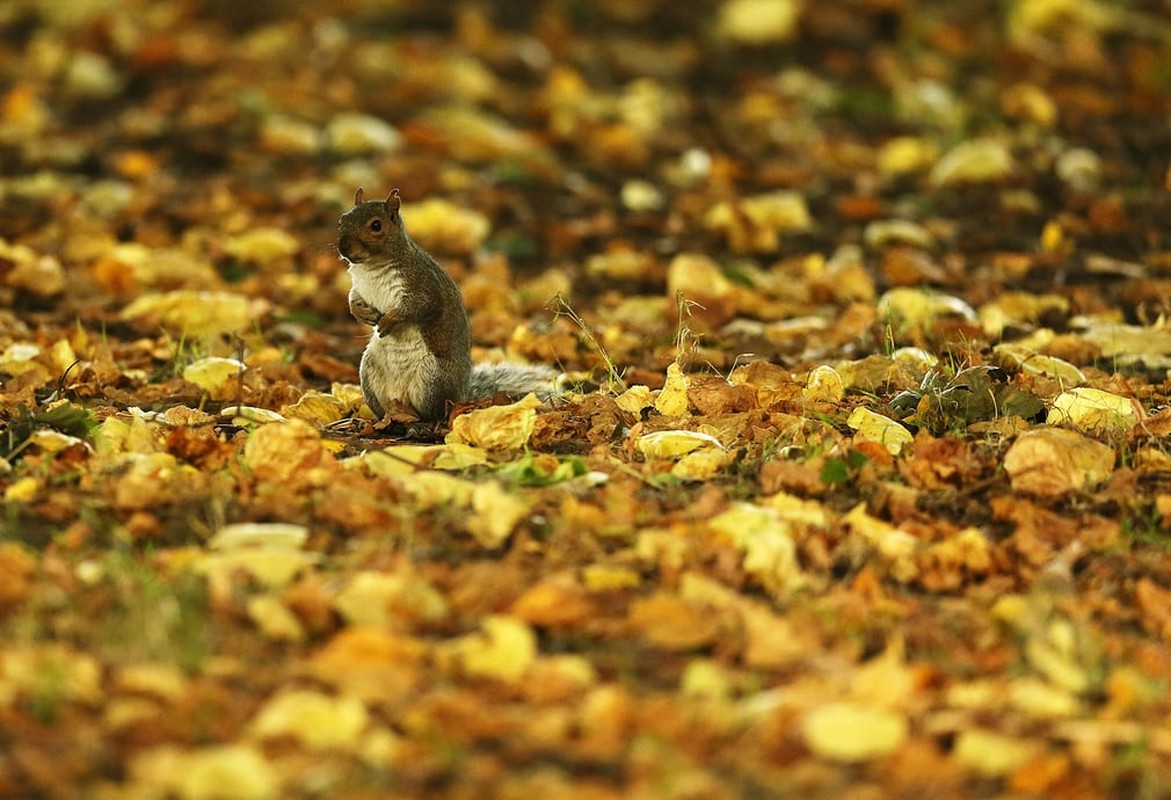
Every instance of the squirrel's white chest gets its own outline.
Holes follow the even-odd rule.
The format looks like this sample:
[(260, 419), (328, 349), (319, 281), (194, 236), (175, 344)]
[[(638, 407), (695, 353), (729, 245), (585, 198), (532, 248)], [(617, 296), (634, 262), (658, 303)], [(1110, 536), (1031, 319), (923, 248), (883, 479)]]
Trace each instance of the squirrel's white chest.
[(398, 271), (383, 268), (372, 270), (353, 264), (348, 270), (355, 290), (373, 307), (384, 313), (398, 308), (402, 303), (405, 292), (404, 279)]
[[(437, 360), (428, 347), (418, 326), (412, 323), (400, 323), (384, 336), (373, 330), (362, 359), (363, 385), (375, 395), (384, 408), (395, 402), (405, 402), (419, 409), (426, 400), (425, 389), (434, 383), (438, 369)], [(396, 309), (402, 304), (405, 291), (403, 279), (396, 271), (371, 271), (352, 266), (349, 270), (354, 288), (367, 303), (383, 313)]]

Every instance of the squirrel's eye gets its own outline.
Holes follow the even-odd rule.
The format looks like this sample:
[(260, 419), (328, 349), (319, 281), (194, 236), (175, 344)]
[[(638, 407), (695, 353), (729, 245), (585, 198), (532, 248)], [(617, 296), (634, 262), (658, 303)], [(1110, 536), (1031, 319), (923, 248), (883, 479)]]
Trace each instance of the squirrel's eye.
[(375, 219), (370, 222), (369, 228), (374, 232), (381, 232), (383, 226), (381, 219)]

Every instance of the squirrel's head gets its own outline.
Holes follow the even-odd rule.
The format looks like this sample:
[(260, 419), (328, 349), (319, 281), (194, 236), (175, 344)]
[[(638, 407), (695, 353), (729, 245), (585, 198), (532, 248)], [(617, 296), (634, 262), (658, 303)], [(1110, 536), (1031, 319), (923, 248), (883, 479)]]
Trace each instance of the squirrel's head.
[(393, 189), (385, 201), (364, 201), (363, 188), (358, 188), (355, 195), (355, 205), (338, 220), (338, 251), (349, 263), (361, 263), (373, 254), (386, 254), (405, 238), (400, 211), (401, 202), (398, 189)]

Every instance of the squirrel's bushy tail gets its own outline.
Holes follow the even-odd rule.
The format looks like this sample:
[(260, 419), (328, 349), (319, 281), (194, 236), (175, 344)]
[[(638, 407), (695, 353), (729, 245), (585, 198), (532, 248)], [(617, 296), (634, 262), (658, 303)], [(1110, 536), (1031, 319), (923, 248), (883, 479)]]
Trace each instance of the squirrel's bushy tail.
[(471, 372), (468, 391), (468, 399), (473, 400), (489, 397), (501, 392), (519, 397), (533, 391), (540, 399), (546, 399), (556, 393), (555, 381), (558, 374), (556, 370), (542, 365), (529, 365), (505, 362), (499, 363), (475, 364)]

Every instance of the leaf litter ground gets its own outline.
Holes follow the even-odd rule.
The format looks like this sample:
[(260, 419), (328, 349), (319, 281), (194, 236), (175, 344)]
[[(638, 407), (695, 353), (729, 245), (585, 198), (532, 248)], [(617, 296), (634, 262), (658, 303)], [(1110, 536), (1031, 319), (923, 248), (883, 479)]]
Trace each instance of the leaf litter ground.
[[(1171, 474), (1169, 401), (1171, 26), (1160, 3), (974, 2), (727, 0), (716, 3), (375, 3), (197, 2), (48, 4), (15, 0), (0, 10), (0, 418), (4, 515), (0, 536), (0, 796), (116, 798), (439, 797), (1160, 797), (1171, 791)], [(332, 227), (356, 189), (402, 191), (407, 226), (462, 284), (479, 360), (507, 358), (554, 364), (566, 372), (559, 399), (473, 403), (438, 425), (370, 417), (355, 383), (366, 330), (350, 319)]]

